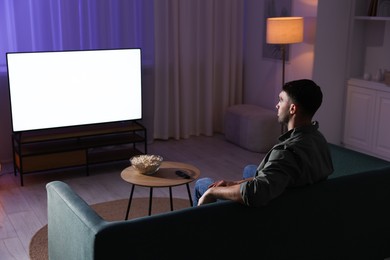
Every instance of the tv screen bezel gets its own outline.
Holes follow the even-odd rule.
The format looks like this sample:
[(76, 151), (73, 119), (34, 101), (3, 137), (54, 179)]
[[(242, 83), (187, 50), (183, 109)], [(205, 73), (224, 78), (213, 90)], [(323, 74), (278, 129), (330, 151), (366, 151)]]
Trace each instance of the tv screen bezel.
[[(90, 126), (97, 125), (102, 125), (112, 123), (129, 122), (133, 121), (142, 120), (143, 116), (143, 98), (142, 94), (143, 90), (142, 85), (142, 52), (141, 48), (117, 48), (113, 49), (98, 49), (76, 50), (69, 50), (47, 51), (39, 51), (17, 52), (6, 52), (7, 67), (8, 85), (10, 105), (11, 119), (12, 132), (14, 133), (31, 132), (54, 129), (60, 129), (69, 128)], [(47, 127), (31, 128), (19, 129), (15, 129), (14, 122), (14, 117), (12, 99), (12, 92), (11, 94), (12, 87), (11, 85), (12, 83), (10, 79), (8, 59), (9, 55), (18, 54), (30, 54), (55, 53), (79, 53), (83, 52), (118, 51), (125, 51), (130, 49), (130, 51), (137, 50), (139, 54), (139, 76), (139, 104), (138, 108), (140, 109), (139, 116), (133, 117), (123, 118), (115, 120), (107, 120), (90, 122), (74, 124), (64, 124)]]

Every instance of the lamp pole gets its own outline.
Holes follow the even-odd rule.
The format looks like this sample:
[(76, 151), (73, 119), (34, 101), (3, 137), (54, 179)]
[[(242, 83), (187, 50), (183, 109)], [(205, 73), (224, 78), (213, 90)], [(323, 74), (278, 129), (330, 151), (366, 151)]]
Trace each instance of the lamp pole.
[(286, 51), (286, 46), (285, 44), (281, 44), (282, 56), (283, 63), (282, 64), (282, 87), (284, 86), (285, 82), (285, 67)]
[[(286, 51), (286, 44), (281, 44), (282, 56), (282, 89), (285, 83), (285, 67)], [(281, 134), (285, 133), (287, 130), (287, 126), (283, 123), (281, 123)]]

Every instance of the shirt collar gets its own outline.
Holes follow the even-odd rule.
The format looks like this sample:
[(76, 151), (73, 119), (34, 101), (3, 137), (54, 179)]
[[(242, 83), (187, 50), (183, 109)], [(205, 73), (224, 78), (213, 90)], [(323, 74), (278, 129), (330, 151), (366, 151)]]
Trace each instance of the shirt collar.
[(311, 125), (307, 126), (303, 126), (294, 128), (281, 135), (279, 138), (279, 141), (284, 141), (289, 138), (293, 137), (300, 134), (301, 133), (308, 133), (312, 132), (317, 131), (319, 127), (319, 123), (317, 121), (313, 121)]

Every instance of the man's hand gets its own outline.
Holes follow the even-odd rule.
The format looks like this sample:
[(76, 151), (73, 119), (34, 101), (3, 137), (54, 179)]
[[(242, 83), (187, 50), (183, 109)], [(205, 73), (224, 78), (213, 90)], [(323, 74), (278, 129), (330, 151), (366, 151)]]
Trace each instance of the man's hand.
[(226, 187), (230, 186), (237, 185), (248, 180), (254, 179), (252, 178), (248, 178), (250, 179), (245, 179), (237, 181), (233, 181), (221, 180), (215, 182), (209, 185), (209, 188), (214, 187)]
[(198, 201), (198, 206), (201, 205), (211, 203), (216, 201), (216, 200), (212, 195), (211, 189), (213, 188), (209, 188), (202, 196)]
[(235, 184), (235, 182), (222, 180), (218, 180), (220, 181), (217, 181), (209, 185), (209, 188), (214, 187), (223, 187), (230, 186)]

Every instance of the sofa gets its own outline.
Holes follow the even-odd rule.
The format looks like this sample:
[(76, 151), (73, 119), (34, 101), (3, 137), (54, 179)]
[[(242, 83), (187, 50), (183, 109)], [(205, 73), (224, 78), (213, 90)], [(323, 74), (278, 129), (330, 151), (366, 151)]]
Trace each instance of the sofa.
[(225, 201), (158, 214), (125, 221), (105, 221), (80, 197), (65, 182), (55, 181), (47, 184), (48, 207), (48, 248), (49, 258), (53, 260), (62, 259), (82, 260), (93, 259), (228, 259), (309, 259), (313, 260), (348, 259), (382, 260), (390, 256), (390, 162), (350, 150), (343, 147), (330, 144), (335, 171), (328, 180), (307, 187), (290, 189), (264, 207), (254, 208), (244, 206), (235, 202)]

